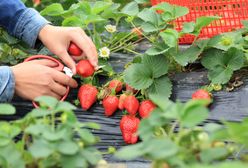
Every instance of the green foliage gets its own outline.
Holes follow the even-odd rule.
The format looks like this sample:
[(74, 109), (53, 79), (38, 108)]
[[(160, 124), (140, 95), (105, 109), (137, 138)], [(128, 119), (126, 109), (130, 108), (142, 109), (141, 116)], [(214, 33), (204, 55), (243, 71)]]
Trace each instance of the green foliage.
[[(23, 118), (22, 119), (10, 122), (0, 122), (0, 166), (8, 168), (11, 167), (53, 167), (64, 167), (65, 165), (68, 167), (80, 167), (84, 168), (92, 165), (96, 165), (101, 158), (100, 152), (92, 146), (97, 142), (97, 138), (90, 132), (89, 128), (96, 129), (100, 127), (94, 123), (80, 123), (73, 112), (74, 106), (67, 102), (58, 102), (55, 98), (49, 97), (40, 97), (35, 100), (39, 103), (40, 108), (34, 109)], [(1, 114), (13, 114), (15, 111), (13, 107), (5, 104), (1, 104), (0, 107)], [(16, 140), (16, 136), (20, 134), (21, 133), (21, 139)]]
[[(229, 161), (227, 158), (231, 156), (233, 153), (238, 152), (241, 158), (246, 157), (245, 153), (241, 154), (239, 148), (240, 144), (246, 145), (247, 120), (244, 120), (243, 123), (233, 123), (229, 122), (225, 123), (225, 126), (216, 124), (207, 124), (202, 127), (198, 127), (208, 116), (208, 110), (205, 106), (210, 102), (201, 100), (192, 100), (186, 103), (166, 101), (162, 101), (156, 96), (152, 96), (151, 98), (158, 106), (158, 108), (152, 112), (150, 117), (142, 120), (140, 124), (138, 133), (142, 141), (134, 145), (122, 148), (114, 155), (118, 158), (130, 160), (139, 157), (143, 157), (152, 161), (153, 163), (153, 167), (206, 167), (229, 167), (226, 165), (237, 165), (237, 167), (244, 167), (248, 164), (243, 161)], [(221, 133), (222, 132), (222, 141), (220, 140), (220, 136), (215, 136)], [(232, 143), (223, 143), (227, 140), (232, 140)]]

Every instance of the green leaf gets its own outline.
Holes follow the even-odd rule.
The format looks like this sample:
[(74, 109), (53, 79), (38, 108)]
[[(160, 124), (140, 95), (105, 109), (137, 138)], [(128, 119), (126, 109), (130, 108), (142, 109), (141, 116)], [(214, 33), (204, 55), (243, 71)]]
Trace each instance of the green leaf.
[(160, 29), (151, 23), (145, 22), (141, 24), (141, 28), (144, 32), (149, 33), (154, 32), (160, 30)]
[(68, 155), (72, 155), (76, 154), (79, 150), (79, 147), (75, 142), (71, 141), (61, 141), (63, 142), (59, 142), (58, 147), (58, 151), (62, 153), (63, 154)]
[(153, 72), (146, 66), (142, 64), (131, 64), (124, 72), (124, 79), (125, 83), (126, 83), (134, 88), (138, 90), (143, 89), (145, 89), (149, 87), (153, 82), (153, 77), (152, 79)]
[(93, 6), (91, 10), (93, 14), (99, 14), (99, 13), (104, 11), (106, 9), (112, 5), (112, 3), (101, 1), (96, 1)]
[(7, 145), (11, 142), (12, 139), (10, 138), (4, 137), (0, 137), (0, 148)]
[(29, 116), (36, 118), (47, 116), (52, 114), (52, 111), (51, 110), (36, 108), (38, 109), (34, 109), (29, 113), (26, 115)]
[(214, 161), (217, 160), (224, 158), (228, 155), (228, 150), (225, 148), (211, 148), (203, 150), (200, 154), (200, 159), (205, 163), (209, 163)]
[(120, 159), (130, 160), (141, 156), (146, 153), (145, 152), (143, 149), (143, 143), (137, 143), (139, 144), (131, 145), (130, 145), (121, 149), (115, 153), (115, 157), (119, 158)]
[(44, 16), (46, 15), (47, 16), (57, 16), (61, 15), (64, 11), (63, 6), (59, 3), (54, 3), (48, 6), (39, 13)]
[(172, 89), (172, 84), (168, 77), (165, 75), (159, 78), (155, 79), (153, 83), (148, 89), (148, 93), (149, 97), (151, 97), (155, 95), (156, 95), (161, 98), (160, 99), (165, 101), (170, 97)]
[(187, 22), (183, 24), (183, 27), (182, 32), (185, 33), (192, 33), (193, 32), (195, 27), (195, 23), (193, 22)]
[(198, 17), (196, 20), (196, 22), (194, 32), (195, 35), (198, 35), (203, 27), (207, 26), (212, 22), (221, 18), (217, 16), (200, 16), (202, 17)]
[(64, 20), (62, 23), (62, 26), (79, 27), (82, 27), (83, 25), (83, 21), (79, 18), (75, 16), (70, 16), (72, 17), (68, 17), (65, 19)]
[(63, 139), (66, 135), (68, 138), (69, 134), (65, 132), (69, 131), (65, 129), (59, 129), (55, 131), (54, 131), (50, 128), (48, 128), (42, 132), (43, 137), (47, 140), (50, 141), (57, 141)]
[(166, 30), (160, 33), (159, 34), (161, 38), (162, 38), (165, 43), (166, 44), (170, 47), (176, 47), (178, 43), (178, 32), (176, 30), (172, 29), (166, 29)]
[(164, 43), (154, 43), (156, 44), (152, 44), (154, 45), (146, 51), (146, 54), (154, 56), (152, 55), (158, 55), (162, 54), (166, 52), (170, 49), (170, 47)]
[(178, 151), (178, 148), (176, 144), (169, 139), (165, 138), (158, 138), (160, 139), (153, 138), (148, 141), (144, 142), (143, 149), (144, 147), (145, 154), (149, 156), (149, 158), (153, 159), (154, 160), (160, 160), (172, 157), (176, 155)]
[(84, 159), (81, 155), (77, 154), (75, 155), (62, 155), (61, 160), (61, 162), (62, 168), (84, 168), (89, 167), (89, 166), (86, 161), (86, 159)]
[(150, 23), (152, 24), (150, 25), (156, 26), (154, 25), (158, 25), (158, 17), (159, 17), (157, 13), (154, 11), (150, 9), (144, 8), (146, 9), (144, 9), (140, 12), (139, 13), (137, 16), (145, 22)]
[(203, 51), (205, 47), (201, 48), (196, 45), (191, 45), (190, 47), (185, 50), (180, 51), (178, 54), (175, 54), (173, 55), (175, 59), (180, 65), (185, 66), (189, 63), (191, 63), (195, 61)]
[(181, 119), (181, 124), (186, 127), (193, 127), (201, 123), (206, 119), (208, 118), (208, 109), (201, 103), (205, 103), (206, 102), (192, 100), (188, 102), (187, 102), (184, 107), (182, 111), (180, 111)]
[(30, 153), (31, 153), (34, 158), (45, 158), (52, 154), (53, 153), (53, 149), (51, 145), (46, 141), (43, 139), (35, 139), (33, 143), (29, 148)]
[(80, 137), (81, 137), (82, 140), (89, 144), (94, 144), (96, 142), (96, 138), (94, 136), (89, 130), (85, 129), (80, 129), (78, 132)]
[(101, 155), (99, 151), (92, 147), (86, 147), (88, 148), (83, 148), (85, 149), (81, 150), (80, 154), (81, 152), (81, 157), (85, 158), (91, 165), (96, 165), (99, 161), (101, 159)]
[(58, 112), (65, 112), (69, 111), (69, 112), (74, 110), (77, 108), (75, 106), (68, 102), (60, 102), (62, 101), (58, 102), (56, 109), (53, 111)]
[(123, 13), (127, 15), (134, 16), (138, 14), (139, 10), (139, 8), (137, 2), (134, 1), (129, 3), (120, 11)]
[(26, 128), (24, 132), (28, 134), (30, 134), (34, 136), (37, 136), (41, 134), (46, 130), (50, 128), (46, 125), (42, 124), (36, 124), (34, 125), (30, 125)]
[(11, 105), (7, 104), (0, 104), (0, 115), (12, 115), (16, 113), (16, 112), (15, 108)]
[(168, 71), (169, 67), (169, 63), (167, 59), (164, 55), (160, 55), (154, 56), (145, 55), (142, 60), (142, 62), (147, 68), (151, 69), (152, 73), (152, 78), (156, 78), (161, 77), (161, 76), (166, 74)]
[(243, 67), (244, 61), (244, 55), (242, 51), (236, 48), (231, 48), (226, 52), (224, 52), (216, 49), (212, 49), (208, 50), (203, 54), (203, 58), (201, 62), (204, 67), (210, 70), (208, 76), (210, 80), (214, 83), (224, 84), (228, 82), (230, 79), (234, 71), (239, 69)]
[(54, 109), (56, 106), (58, 102), (58, 100), (56, 98), (48, 96), (40, 96), (42, 97), (35, 98), (35, 101), (39, 103), (41, 107), (48, 107), (52, 109)]

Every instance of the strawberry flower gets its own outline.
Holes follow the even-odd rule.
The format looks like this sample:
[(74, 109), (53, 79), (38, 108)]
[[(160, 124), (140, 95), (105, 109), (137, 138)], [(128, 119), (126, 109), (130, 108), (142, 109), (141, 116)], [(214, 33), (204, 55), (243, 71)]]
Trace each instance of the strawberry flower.
[(113, 33), (116, 32), (116, 26), (112, 25), (106, 25), (105, 28), (109, 33)]
[(110, 53), (110, 49), (106, 47), (104, 47), (100, 49), (99, 52), (99, 56), (103, 58), (109, 58)]

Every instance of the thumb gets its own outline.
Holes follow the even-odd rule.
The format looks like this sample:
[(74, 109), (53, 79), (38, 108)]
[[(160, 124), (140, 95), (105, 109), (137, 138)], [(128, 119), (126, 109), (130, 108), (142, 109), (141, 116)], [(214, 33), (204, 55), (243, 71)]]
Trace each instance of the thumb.
[(66, 50), (61, 54), (57, 56), (63, 61), (66, 66), (67, 66), (72, 70), (73, 74), (76, 74), (76, 63), (75, 62), (72, 58), (68, 53)]

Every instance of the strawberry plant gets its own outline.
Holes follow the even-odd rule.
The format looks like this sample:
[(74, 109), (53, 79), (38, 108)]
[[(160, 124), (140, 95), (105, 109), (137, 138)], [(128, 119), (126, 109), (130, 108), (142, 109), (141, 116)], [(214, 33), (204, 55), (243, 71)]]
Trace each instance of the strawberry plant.
[[(3, 121), (0, 122), (0, 167), (6, 168), (15, 167), (21, 168), (28, 167), (32, 168), (37, 167), (80, 167), (84, 168), (92, 165), (96, 165), (101, 158), (101, 153), (93, 146), (99, 139), (91, 134), (90, 129), (99, 129), (98, 125), (94, 123), (83, 123), (78, 121), (73, 111), (76, 108), (68, 102), (59, 102), (55, 99), (50, 97), (41, 97), (36, 99), (40, 106), (38, 109), (34, 109), (23, 118), (9, 122)], [(15, 109), (13, 106), (6, 104), (0, 104), (0, 115), (8, 115), (15, 114)]]
[[(212, 123), (206, 124), (201, 127), (197, 127), (208, 117), (209, 110), (205, 106), (210, 102), (207, 100), (192, 100), (186, 103), (166, 101), (159, 99), (159, 97), (154, 96), (152, 99), (158, 107), (148, 118), (142, 119), (139, 125), (138, 134), (142, 141), (134, 145), (123, 148), (116, 153), (116, 157), (123, 159), (133, 159), (141, 156), (152, 161), (152, 165), (154, 168), (175, 167), (226, 167), (223, 165), (236, 165), (240, 167), (247, 167), (246, 159), (247, 153), (240, 153), (240, 150), (244, 150), (247, 149), (246, 134), (246, 124), (248, 120), (246, 119), (241, 123), (223, 122), (225, 126)], [(234, 157), (233, 161), (227, 159), (230, 157)], [(242, 161), (241, 161), (237, 158), (242, 158)]]

